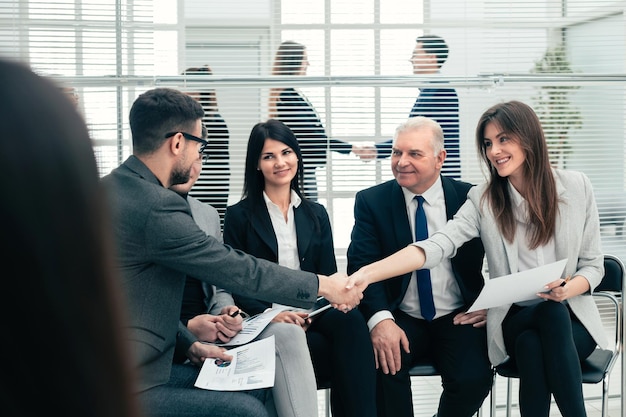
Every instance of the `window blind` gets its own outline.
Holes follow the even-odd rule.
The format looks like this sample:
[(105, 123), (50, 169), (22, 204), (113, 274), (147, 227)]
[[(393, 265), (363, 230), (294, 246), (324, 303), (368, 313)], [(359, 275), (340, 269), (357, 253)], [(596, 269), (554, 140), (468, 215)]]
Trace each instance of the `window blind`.
[[(239, 200), (247, 136), (253, 124), (269, 116), (268, 100), (271, 88), (294, 87), (303, 93), (318, 113), (329, 138), (356, 144), (370, 144), (391, 138), (395, 127), (408, 116), (419, 92), (435, 80), (455, 89), (458, 95), (461, 178), (474, 184), (485, 180), (474, 146), (474, 130), (479, 116), (491, 104), (516, 98), (533, 106), (542, 120), (555, 166), (584, 171), (591, 179), (598, 197), (605, 250), (620, 255), (625, 253), (621, 224), (625, 215), (624, 182), (624, 101), (625, 71), (624, 1), (531, 1), (520, 3), (504, 1), (319, 1), (271, 1), (264, 10), (257, 7), (242, 16), (243, 1), (232, 5), (237, 17), (222, 5), (216, 17), (198, 1), (186, 4), (186, 62), (210, 64), (215, 69), (213, 82), (231, 132), (232, 202)], [(328, 143), (329, 163), (315, 170), (320, 199), (330, 211), (339, 257), (344, 253), (350, 238), (354, 192), (392, 178), (388, 159), (365, 162), (355, 156), (332, 151)], [(434, 34), (444, 38), (449, 48), (449, 56), (437, 75), (413, 74), (410, 59), (418, 36)], [(272, 75), (272, 62), (280, 43), (291, 40), (305, 45), (310, 65), (305, 76)]]
[[(252, 125), (270, 116), (269, 99), (273, 89), (294, 88), (302, 93), (317, 113), (328, 138), (362, 146), (391, 139), (395, 126), (408, 116), (419, 92), (434, 82), (444, 83), (458, 94), (461, 179), (476, 183), (485, 180), (474, 147), (474, 128), (480, 113), (495, 102), (517, 98), (532, 105), (542, 119), (556, 166), (584, 171), (591, 179), (598, 197), (605, 250), (626, 257), (622, 226), (626, 211), (624, 159), (625, 69), (624, 1), (556, 1), (532, 0), (522, 3), (494, 0), (466, 2), (460, 0), (407, 2), (396, 0), (233, 1), (229, 2), (190, 0), (184, 2), (68, 0), (63, 1), (7, 0), (0, 2), (0, 54), (29, 63), (33, 69), (75, 90), (80, 108), (90, 128), (102, 175), (116, 166), (132, 151), (126, 116), (135, 96), (153, 86), (170, 86), (189, 92), (212, 91), (229, 133), (229, 205), (240, 199), (246, 142)], [(351, 228), (353, 196), (358, 190), (392, 178), (388, 159), (364, 162), (355, 155), (332, 151), (329, 139), (326, 164), (319, 165), (314, 172), (319, 199), (331, 213), (338, 253), (347, 248)], [(449, 48), (448, 58), (436, 75), (413, 74), (411, 59), (418, 36), (435, 34), (444, 38)], [(309, 66), (305, 75), (272, 75), (272, 62), (282, 41), (294, 41), (305, 45)], [(182, 74), (187, 68), (209, 65), (212, 74), (193, 77)], [(207, 185), (199, 184), (195, 192), (210, 192)]]

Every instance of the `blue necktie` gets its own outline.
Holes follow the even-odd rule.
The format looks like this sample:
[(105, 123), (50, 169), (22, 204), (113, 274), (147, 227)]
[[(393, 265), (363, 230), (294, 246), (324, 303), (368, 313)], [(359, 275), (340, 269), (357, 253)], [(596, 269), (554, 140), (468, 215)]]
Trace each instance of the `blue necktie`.
[[(429, 269), (421, 269), (416, 271), (418, 292), (421, 314), (427, 321), (431, 321), (435, 315), (435, 310), (432, 292), (432, 287), (430, 273)], [(418, 203), (415, 218), (415, 233), (416, 241), (424, 240), (428, 238), (428, 229), (426, 217), (423, 206), (424, 200), (423, 196), (414, 196)]]

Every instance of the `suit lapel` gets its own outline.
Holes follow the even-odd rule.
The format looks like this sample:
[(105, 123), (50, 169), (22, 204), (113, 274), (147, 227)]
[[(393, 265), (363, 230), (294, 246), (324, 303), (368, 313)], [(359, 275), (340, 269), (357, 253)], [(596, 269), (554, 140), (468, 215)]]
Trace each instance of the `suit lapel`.
[[(394, 179), (393, 181), (392, 187), (392, 197), (389, 203), (391, 208), (393, 223), (393, 232), (396, 237), (396, 244), (399, 249), (404, 248), (415, 240), (412, 234), (410, 224), (408, 220), (404, 195), (401, 188)], [(402, 276), (402, 282), (401, 293), (403, 298), (410, 282), (411, 273), (407, 273)]]
[(276, 260), (278, 260), (278, 245), (269, 214), (266, 208), (263, 210), (253, 210), (251, 220), (252, 226), (255, 231), (260, 237), (263, 242), (270, 248), (273, 253)]
[(559, 199), (559, 213), (555, 227), (555, 238), (554, 236), (556, 257), (558, 261), (568, 257), (568, 243), (570, 240), (568, 236), (568, 231), (570, 230), (569, 221), (572, 217), (567, 211), (572, 206), (568, 200), (565, 187), (564, 186), (557, 175), (554, 175), (556, 182), (556, 186)]
[(447, 177), (441, 176), (443, 190), (446, 210), (446, 216), (447, 220), (452, 219), (454, 215), (458, 210), (464, 201), (460, 200), (456, 189), (453, 182)]
[(392, 213), (393, 225), (393, 230), (396, 237), (397, 237), (397, 247), (402, 248), (415, 241), (411, 232), (410, 223), (408, 220), (404, 195), (401, 188), (394, 179), (392, 191), (392, 199), (390, 203)]
[(308, 247), (311, 241), (314, 231), (314, 226), (313, 222), (308, 219), (305, 213), (302, 208), (302, 204), (297, 208), (294, 207), (294, 218), (296, 230), (298, 253), (301, 260), (306, 252), (307, 254)]
[[(504, 248), (509, 267), (509, 273), (513, 273), (518, 272), (519, 249), (517, 243), (519, 239), (514, 239), (513, 242), (509, 242), (502, 237), (501, 240), (504, 246)], [(500, 234), (496, 224), (494, 222), (495, 232)]]

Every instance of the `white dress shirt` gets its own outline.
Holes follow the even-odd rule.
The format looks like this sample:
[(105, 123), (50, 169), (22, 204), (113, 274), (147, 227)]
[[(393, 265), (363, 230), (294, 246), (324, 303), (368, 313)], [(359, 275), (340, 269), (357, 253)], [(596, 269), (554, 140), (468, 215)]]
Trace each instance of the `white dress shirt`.
[[(444, 259), (440, 264), (430, 270), (434, 304), (436, 312), (435, 319), (450, 313), (463, 305), (463, 301), (461, 292), (453, 272), (450, 259)], [(429, 236), (447, 224), (446, 209), (441, 177), (438, 177), (437, 181), (425, 192), (421, 194), (425, 201), (423, 205), (428, 225)], [(399, 306), (400, 310), (413, 317), (423, 319), (420, 310), (417, 288), (416, 272), (413, 272), (405, 295)], [(406, 208), (413, 238), (415, 236), (415, 216), (418, 204), (413, 193), (407, 189), (402, 188), (405, 199)], [(367, 321), (370, 331), (381, 321), (385, 319), (393, 319), (391, 312), (384, 310), (376, 313)]]
[[(294, 217), (294, 207), (298, 208), (302, 201), (295, 191), (291, 190), (290, 203), (287, 212), (287, 218), (286, 222), (281, 210), (276, 204), (271, 201), (265, 192), (262, 193), (267, 207), (274, 232), (277, 240), (278, 250), (278, 264), (285, 267), (298, 270), (300, 269), (299, 255), (297, 244), (297, 234)], [(288, 307), (274, 302), (271, 307), (275, 308)], [(289, 306), (289, 310), (308, 311), (310, 310), (301, 309)]]
[[(518, 272), (527, 270), (555, 262), (557, 261), (555, 243), (553, 238), (546, 244), (533, 249), (530, 248), (527, 234), (528, 230), (527, 211), (527, 203), (523, 196), (509, 183), (509, 188), (514, 215), (516, 219), (516, 230), (515, 239), (518, 245)], [(518, 303), (515, 304), (524, 306), (531, 305), (544, 300), (538, 297), (537, 299)]]

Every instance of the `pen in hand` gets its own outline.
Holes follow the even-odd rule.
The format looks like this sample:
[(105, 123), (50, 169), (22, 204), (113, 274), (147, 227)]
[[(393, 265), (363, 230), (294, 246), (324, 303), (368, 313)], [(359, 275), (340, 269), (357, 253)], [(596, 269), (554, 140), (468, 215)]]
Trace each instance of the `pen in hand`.
[(564, 279), (565, 280), (561, 282), (560, 287), (564, 287), (566, 284), (566, 283), (570, 281), (571, 277), (571, 275), (569, 275)]
[(241, 310), (237, 310), (233, 312), (228, 315), (233, 318), (239, 316), (237, 315), (241, 314)]

